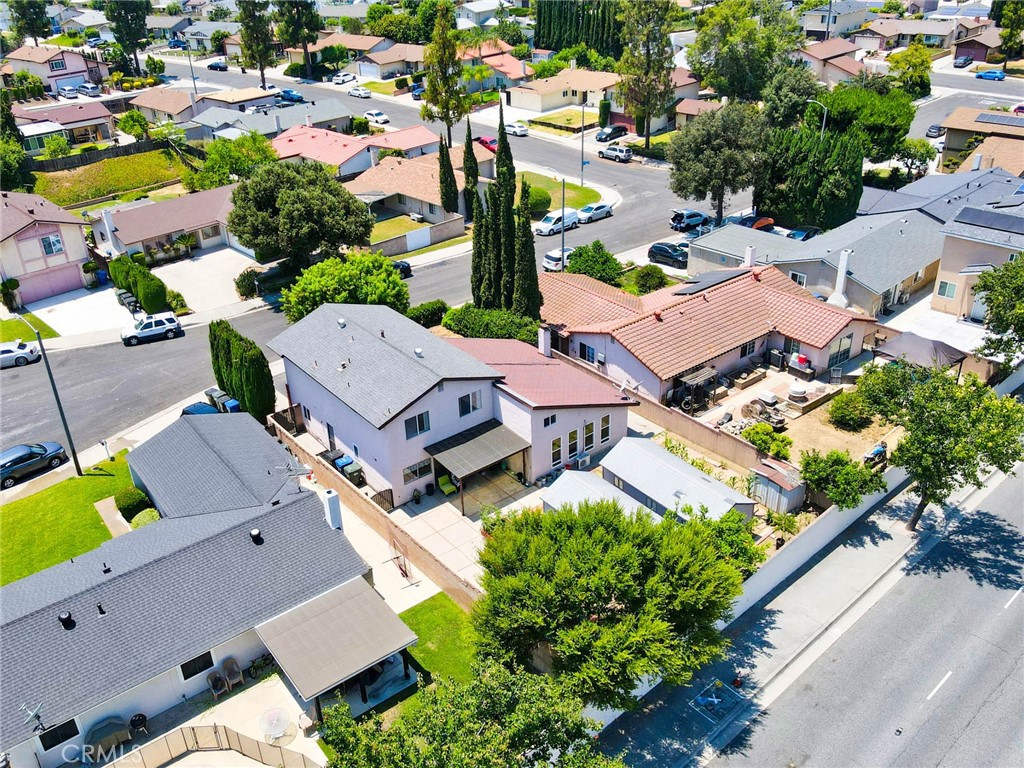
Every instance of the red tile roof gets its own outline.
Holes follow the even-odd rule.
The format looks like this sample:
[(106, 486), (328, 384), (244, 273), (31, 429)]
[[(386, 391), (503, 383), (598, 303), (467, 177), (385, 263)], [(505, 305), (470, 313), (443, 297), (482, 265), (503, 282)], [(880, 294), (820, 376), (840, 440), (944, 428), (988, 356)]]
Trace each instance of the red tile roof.
[[(565, 331), (608, 333), (663, 381), (773, 331), (819, 349), (827, 347), (851, 322), (875, 322), (870, 318), (819, 301), (773, 266), (752, 268), (739, 276), (690, 295), (676, 296), (677, 286), (671, 286), (638, 299), (583, 275), (541, 275), (540, 286), (545, 299), (541, 314), (546, 322)], [(617, 299), (609, 293), (616, 290), (622, 296)], [(567, 289), (575, 282), (575, 296)]]
[(517, 80), (534, 75), (534, 69), (527, 63), (520, 60), (509, 54), (500, 54), (487, 57), (483, 62), (489, 67), (511, 79)]
[(271, 140), (271, 144), (280, 159), (298, 157), (323, 163), (337, 168), (361, 152), (367, 151), (369, 146), (363, 139), (323, 129), (296, 124)]
[(635, 406), (636, 401), (619, 393), (615, 387), (576, 369), (568, 363), (543, 356), (534, 346), (515, 340), (480, 339), (460, 339), (448, 338), (449, 343), (502, 373), (504, 379), (497, 385), (519, 400), (534, 408), (582, 407), (593, 406)]

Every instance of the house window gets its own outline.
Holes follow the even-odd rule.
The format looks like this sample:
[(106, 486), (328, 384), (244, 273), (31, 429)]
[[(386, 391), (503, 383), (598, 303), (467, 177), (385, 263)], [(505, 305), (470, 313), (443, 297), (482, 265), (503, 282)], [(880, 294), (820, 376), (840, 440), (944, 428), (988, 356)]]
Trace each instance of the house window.
[(594, 422), (585, 422), (584, 427), (584, 451), (587, 452), (593, 450), (594, 444)]
[(356, 457), (359, 457), (359, 449), (358, 445), (354, 444), (352, 445), (353, 452)]
[(740, 349), (740, 357), (747, 357), (754, 354), (756, 346), (756, 342), (752, 340), (742, 345)]
[(214, 666), (211, 652), (208, 651), (200, 655), (181, 665), (180, 669), (184, 680), (188, 680), (210, 669)]
[(852, 346), (853, 333), (836, 340), (830, 345), (828, 365), (829, 368), (841, 364), (849, 359)]
[(799, 353), (801, 346), (800, 342), (787, 336), (784, 340), (783, 350), (786, 355), (790, 355), (794, 353)]
[(46, 255), (52, 255), (62, 253), (64, 252), (62, 241), (60, 236), (57, 235), (43, 236), (40, 240), (43, 250)]
[(546, 428), (556, 423), (557, 419), (557, 415), (553, 414), (544, 418), (543, 423), (544, 427)]
[(48, 729), (39, 734), (40, 742), (44, 751), (48, 751), (69, 740), (79, 735), (79, 729), (74, 719)]
[(551, 445), (551, 465), (553, 468), (561, 465), (562, 461), (562, 441), (561, 437), (553, 438)]
[(54, 72), (59, 71), (63, 71), (67, 69), (66, 62), (62, 59), (57, 59), (49, 61), (49, 69)]
[(944, 298), (951, 299), (955, 298), (956, 288), (955, 284), (945, 281), (940, 281), (938, 288), (938, 295)]
[(579, 345), (579, 357), (589, 363), (595, 363), (596, 357), (595, 349), (587, 344), (581, 342)]
[(572, 91), (572, 97), (578, 97), (578, 91), (574, 89)]
[(402, 205), (406, 205), (407, 201), (407, 199), (405, 195), (400, 193), (397, 196), (398, 204)]
[(437, 209), (436, 205), (432, 203), (428, 203), (428, 209), (429, 213), (433, 215), (437, 213)]
[(1021, 255), (1018, 253), (1012, 253), (1008, 255), (1008, 262), (1013, 262), (1017, 260), (1017, 258)]
[(570, 461), (576, 458), (579, 452), (578, 448), (579, 444), (579, 429), (574, 429), (569, 432), (568, 437), (568, 458)]
[(621, 478), (616, 476), (612, 476), (612, 483), (617, 489), (622, 490), (624, 489), (624, 484)]
[(601, 417), (600, 434), (600, 441), (602, 444), (607, 443), (610, 439), (610, 415), (605, 415)]
[(410, 484), (421, 478), (429, 475), (431, 471), (431, 459), (426, 459), (403, 469), (403, 480), (405, 484)]
[(202, 239), (208, 239), (218, 237), (222, 234), (219, 225), (216, 224), (202, 229), (201, 234)]
[(568, 96), (568, 91), (566, 90), (564, 90), (562, 94), (563, 99), (564, 98)]
[(419, 435), (428, 431), (430, 427), (429, 422), (429, 412), (427, 411), (406, 419), (405, 422), (406, 440), (411, 439)]
[(920, 269), (915, 273), (914, 282), (918, 282), (924, 279), (924, 270)]
[(304, 405), (302, 407), (303, 420), (307, 422), (311, 420), (310, 410)]
[(459, 416), (463, 417), (481, 409), (481, 390), (477, 390), (459, 398)]
[(790, 271), (789, 274), (790, 278), (801, 287), (806, 287), (807, 278), (806, 274), (801, 273), (793, 271)]

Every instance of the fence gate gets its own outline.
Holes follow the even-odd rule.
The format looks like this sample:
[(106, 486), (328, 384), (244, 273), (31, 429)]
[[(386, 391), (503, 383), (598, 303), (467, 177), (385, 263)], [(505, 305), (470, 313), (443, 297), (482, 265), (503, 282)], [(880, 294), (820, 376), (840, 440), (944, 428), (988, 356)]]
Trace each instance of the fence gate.
[(404, 578), (409, 579), (411, 571), (408, 561), (405, 547), (389, 534), (389, 548), (392, 556), (391, 558), (397, 566), (401, 574)]
[(393, 492), (390, 488), (381, 491), (373, 495), (370, 500), (386, 512), (390, 512), (394, 509)]

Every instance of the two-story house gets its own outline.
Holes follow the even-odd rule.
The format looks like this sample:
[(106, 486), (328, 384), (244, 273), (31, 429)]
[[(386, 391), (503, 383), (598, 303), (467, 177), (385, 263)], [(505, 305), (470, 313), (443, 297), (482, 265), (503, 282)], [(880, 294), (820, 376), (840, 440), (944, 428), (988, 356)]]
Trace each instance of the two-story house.
[(0, 280), (15, 279), (20, 283), (17, 293), (19, 304), (23, 305), (69, 291), (82, 288), (84, 284), (82, 266), (89, 258), (85, 241), (83, 221), (40, 195), (3, 191), (0, 198)]
[(457, 17), (457, 24), (460, 29), (469, 29), (483, 26), (497, 18), (499, 8), (510, 8), (511, 4), (502, 0), (474, 0), (462, 4), (456, 9)]
[(92, 54), (48, 46), (23, 46), (6, 55), (13, 72), (26, 71), (41, 78), (46, 89), (54, 95), (62, 86), (74, 87), (89, 82), (99, 82), (104, 78), (109, 76), (109, 66)]
[(60, 26), (64, 32), (75, 32), (83, 35), (87, 32), (109, 42), (113, 42), (115, 38), (112, 24), (101, 11), (88, 9), (63, 21)]
[(836, 2), (826, 2), (803, 13), (800, 22), (806, 37), (817, 40), (823, 40), (844, 35), (860, 28), (874, 16), (868, 4), (859, 0), (840, 0)]

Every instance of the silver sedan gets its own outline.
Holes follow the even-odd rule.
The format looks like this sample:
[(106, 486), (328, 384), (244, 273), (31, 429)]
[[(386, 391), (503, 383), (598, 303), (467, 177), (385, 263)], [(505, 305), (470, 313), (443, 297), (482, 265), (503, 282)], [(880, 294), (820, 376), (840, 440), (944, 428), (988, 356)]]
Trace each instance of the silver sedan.
[(21, 367), (40, 359), (40, 353), (36, 342), (24, 342), (20, 340), (0, 344), (0, 368), (15, 367)]
[(589, 223), (612, 216), (613, 210), (609, 204), (601, 203), (587, 205), (580, 209), (578, 218), (581, 223)]

